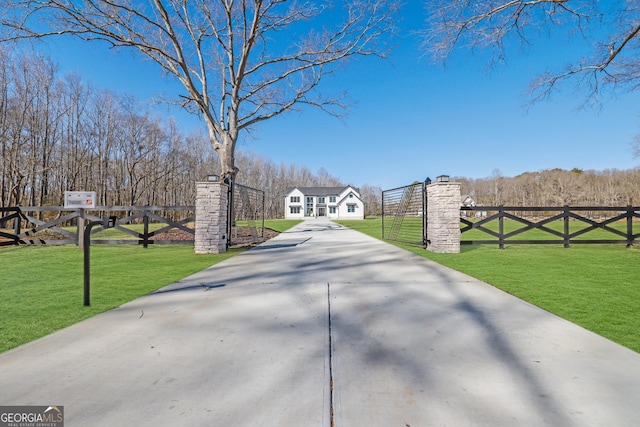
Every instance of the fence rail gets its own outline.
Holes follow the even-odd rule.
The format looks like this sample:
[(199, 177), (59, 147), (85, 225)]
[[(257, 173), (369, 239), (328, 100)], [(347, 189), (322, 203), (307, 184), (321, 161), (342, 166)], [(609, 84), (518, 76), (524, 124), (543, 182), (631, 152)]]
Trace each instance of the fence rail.
[[(195, 222), (195, 206), (100, 206), (93, 209), (73, 209), (61, 207), (22, 207), (0, 208), (0, 246), (25, 244), (30, 245), (53, 245), (78, 244), (81, 237), (80, 225), (85, 221), (99, 221), (107, 213), (113, 215), (118, 213), (115, 227), (123, 238), (108, 238), (91, 240), (91, 244), (139, 244), (146, 247), (150, 244), (194, 244), (195, 230), (188, 225)], [(92, 229), (92, 235), (101, 232), (102, 228)], [(127, 224), (140, 224), (135, 228), (124, 227)], [(53, 217), (43, 220), (42, 216)], [(74, 222), (77, 227), (73, 229)], [(154, 229), (149, 229), (152, 224)]]
[[(474, 230), (482, 233), (475, 236), (488, 236), (494, 239), (477, 238), (466, 240), (461, 240), (461, 244), (497, 244), (502, 250), (505, 244), (563, 244), (566, 248), (573, 244), (625, 244), (629, 247), (640, 242), (640, 232), (634, 232), (634, 227), (640, 218), (640, 207), (603, 207), (599, 206), (581, 207), (514, 207), (492, 206), (461, 207), (461, 233), (470, 233)], [(537, 233), (533, 237), (532, 232)]]
[[(22, 212), (20, 208), (12, 207), (2, 207), (0, 210), (0, 246), (17, 245), (25, 243), (19, 238), (21, 220), (29, 221)], [(13, 223), (13, 230), (5, 230), (6, 225), (10, 222)]]

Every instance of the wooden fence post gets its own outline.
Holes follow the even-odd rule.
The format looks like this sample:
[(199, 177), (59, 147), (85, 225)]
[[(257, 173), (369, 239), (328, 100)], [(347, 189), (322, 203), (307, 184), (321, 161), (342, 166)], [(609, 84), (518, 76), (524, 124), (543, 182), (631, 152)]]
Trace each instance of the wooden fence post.
[(504, 206), (500, 205), (498, 210), (499, 214), (498, 220), (499, 222), (499, 249), (502, 250), (504, 249), (504, 240), (505, 242), (504, 233)]
[(80, 208), (78, 213), (77, 220), (77, 242), (79, 250), (83, 251), (84, 249), (84, 230), (85, 226), (84, 222), (85, 216), (85, 210), (84, 208)]
[(143, 241), (143, 246), (144, 248), (148, 248), (149, 240), (149, 222), (148, 211), (144, 210), (143, 223), (143, 234), (144, 232)]
[(21, 228), (22, 213), (20, 209), (18, 207), (17, 214), (14, 220), (14, 233), (17, 237), (20, 234)]
[(633, 247), (633, 222), (634, 210), (632, 206), (628, 204), (627, 209), (626, 215), (627, 233), (627, 248), (629, 248)]
[(564, 248), (568, 248), (570, 247), (569, 240), (569, 218), (570, 210), (568, 205), (564, 205), (563, 212), (564, 229), (563, 232)]

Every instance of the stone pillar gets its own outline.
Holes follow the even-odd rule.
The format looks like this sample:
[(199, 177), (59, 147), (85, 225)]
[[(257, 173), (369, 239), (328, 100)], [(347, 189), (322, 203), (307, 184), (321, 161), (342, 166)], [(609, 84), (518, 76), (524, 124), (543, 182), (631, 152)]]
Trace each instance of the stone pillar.
[(439, 182), (428, 185), (426, 189), (427, 193), (427, 249), (434, 252), (441, 253), (459, 253), (461, 236), (460, 229), (460, 214), (461, 200), (460, 183), (450, 182)]
[(197, 182), (196, 206), (195, 219), (196, 217), (195, 236), (195, 254), (216, 254), (226, 252), (227, 248), (228, 185), (222, 182)]

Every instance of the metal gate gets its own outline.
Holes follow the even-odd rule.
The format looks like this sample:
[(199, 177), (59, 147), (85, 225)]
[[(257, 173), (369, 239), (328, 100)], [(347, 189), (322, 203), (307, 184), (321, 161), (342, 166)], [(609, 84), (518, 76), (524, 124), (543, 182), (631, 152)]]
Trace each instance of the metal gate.
[(426, 188), (428, 181), (423, 183), (417, 182), (406, 186), (384, 191), (382, 193), (382, 236), (384, 240), (396, 241), (426, 247), (427, 240), (426, 213)]
[(229, 188), (228, 219), (228, 246), (250, 244), (264, 240), (264, 224), (265, 202), (265, 195), (264, 191), (232, 182)]

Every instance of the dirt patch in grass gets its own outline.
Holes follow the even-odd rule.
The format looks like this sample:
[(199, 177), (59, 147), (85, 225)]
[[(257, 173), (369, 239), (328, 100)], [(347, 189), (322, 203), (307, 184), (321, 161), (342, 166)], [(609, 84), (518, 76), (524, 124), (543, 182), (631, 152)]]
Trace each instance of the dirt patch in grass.
[[(233, 230), (231, 247), (248, 247), (255, 246), (268, 240), (278, 235), (278, 232), (269, 228), (264, 228), (263, 236), (256, 235), (256, 230), (250, 227), (235, 227)], [(173, 229), (166, 232), (159, 233), (153, 236), (150, 240), (194, 240), (194, 235), (183, 230), (177, 229)]]

